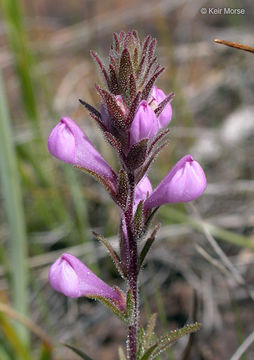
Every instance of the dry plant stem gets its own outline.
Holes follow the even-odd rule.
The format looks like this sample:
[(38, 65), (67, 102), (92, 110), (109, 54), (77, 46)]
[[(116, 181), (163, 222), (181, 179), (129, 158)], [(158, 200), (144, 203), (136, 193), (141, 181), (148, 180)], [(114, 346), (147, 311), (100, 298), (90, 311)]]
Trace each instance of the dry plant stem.
[(250, 46), (243, 44), (242, 44), (235, 42), (227, 41), (219, 39), (214, 39), (214, 42), (225, 45), (231, 47), (246, 51), (253, 53), (254, 53), (254, 48)]
[(128, 265), (129, 269), (128, 274), (128, 285), (131, 290), (133, 299), (133, 318), (131, 323), (128, 328), (127, 346), (128, 352), (128, 360), (136, 360), (137, 348), (138, 324), (138, 256), (137, 241), (134, 234), (133, 229), (132, 223), (133, 213), (134, 193), (135, 187), (134, 175), (130, 172), (128, 175), (130, 187), (130, 196), (128, 208), (125, 214), (125, 218), (128, 237), (129, 244), (129, 248)]

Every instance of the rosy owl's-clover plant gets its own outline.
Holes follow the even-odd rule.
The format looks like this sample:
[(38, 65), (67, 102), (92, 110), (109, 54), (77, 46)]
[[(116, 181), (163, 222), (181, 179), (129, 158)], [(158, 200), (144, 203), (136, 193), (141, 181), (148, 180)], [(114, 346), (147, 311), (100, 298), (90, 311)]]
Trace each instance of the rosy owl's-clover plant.
[(156, 211), (162, 204), (188, 202), (200, 197), (206, 187), (206, 177), (200, 165), (189, 155), (183, 156), (153, 191), (148, 176), (148, 172), (154, 159), (168, 142), (169, 129), (167, 127), (171, 120), (172, 114), (171, 102), (173, 94), (166, 95), (162, 90), (156, 87), (155, 82), (164, 69), (157, 61), (155, 54), (156, 42), (151, 36), (147, 36), (144, 41), (140, 40), (136, 31), (115, 33), (109, 55), (109, 64), (105, 65), (95, 52), (91, 52), (104, 80), (104, 86), (95, 85), (102, 102), (99, 111), (81, 99), (81, 101), (104, 134), (105, 138), (118, 154), (119, 162), (119, 172), (113, 170), (91, 143), (76, 123), (64, 116), (49, 136), (48, 147), (51, 154), (57, 158), (87, 172), (100, 181), (118, 207), (121, 214), (119, 237), (119, 252), (115, 251), (101, 235), (93, 233), (107, 248), (119, 272), (125, 281), (125, 292), (115, 286), (111, 287), (104, 282), (75, 257), (69, 254), (64, 254), (50, 267), (49, 280), (52, 287), (67, 296), (76, 298), (83, 296), (98, 299), (106, 305), (127, 324), (127, 351), (120, 350), (119, 355), (120, 359), (137, 360), (154, 359), (177, 339), (198, 329), (200, 324), (188, 325), (153, 342), (154, 317), (149, 322), (146, 331), (142, 329), (139, 323), (139, 305), (138, 279), (141, 266), (154, 240), (159, 227), (155, 227), (151, 234), (147, 236), (152, 217)]

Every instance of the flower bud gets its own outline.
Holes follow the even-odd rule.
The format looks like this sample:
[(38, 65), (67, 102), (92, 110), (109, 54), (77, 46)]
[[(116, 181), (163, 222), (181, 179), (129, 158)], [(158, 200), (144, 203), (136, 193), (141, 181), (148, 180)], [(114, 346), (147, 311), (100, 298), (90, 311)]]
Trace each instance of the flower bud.
[(204, 191), (206, 187), (206, 178), (203, 170), (198, 162), (194, 161), (191, 155), (186, 155), (179, 161), (177, 163), (147, 199), (144, 204), (144, 208), (147, 210), (156, 207), (160, 206), (166, 203), (173, 203), (188, 202), (193, 200), (199, 197)]
[[(157, 108), (157, 107), (166, 97), (165, 93), (155, 85), (154, 85), (152, 89), (151, 96), (150, 94), (151, 99), (149, 104), (153, 109)], [(170, 122), (172, 117), (172, 108), (170, 103), (168, 103), (165, 107), (161, 113), (158, 117), (159, 127), (160, 128), (166, 127)]]
[(76, 298), (84, 296), (91, 297), (103, 297), (112, 300), (117, 307), (122, 311), (125, 307), (125, 302), (123, 297), (120, 292), (112, 288), (95, 275), (91, 270), (78, 259), (70, 254), (65, 253), (53, 263), (49, 271), (49, 281), (51, 286), (57, 291), (62, 293), (66, 296), (73, 298)]
[(147, 103), (144, 99), (139, 105), (136, 113), (130, 128), (130, 144), (131, 146), (137, 143), (141, 140), (145, 138), (147, 138), (152, 139), (156, 134), (159, 129), (159, 125), (158, 120), (153, 110)]
[(76, 123), (69, 118), (63, 117), (50, 134), (48, 141), (48, 149), (53, 156), (65, 162), (84, 168), (104, 177), (108, 178), (113, 181), (113, 171), (107, 163), (93, 146), (82, 131), (76, 124)]

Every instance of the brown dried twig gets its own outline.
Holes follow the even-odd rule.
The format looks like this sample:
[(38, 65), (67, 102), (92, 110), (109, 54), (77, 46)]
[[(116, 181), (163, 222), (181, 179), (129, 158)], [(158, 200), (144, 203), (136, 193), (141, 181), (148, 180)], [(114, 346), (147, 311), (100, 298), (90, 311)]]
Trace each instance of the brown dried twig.
[(217, 43), (221, 44), (238, 49), (246, 51), (253, 53), (254, 53), (254, 47), (253, 47), (246, 45), (235, 42), (227, 41), (219, 39), (214, 39), (214, 42)]

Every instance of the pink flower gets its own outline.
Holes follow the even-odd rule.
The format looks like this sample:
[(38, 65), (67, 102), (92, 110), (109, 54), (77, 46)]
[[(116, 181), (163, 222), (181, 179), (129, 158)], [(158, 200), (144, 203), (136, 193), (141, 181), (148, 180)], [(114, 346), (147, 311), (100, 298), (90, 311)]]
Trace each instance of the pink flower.
[[(155, 85), (154, 85), (150, 96), (151, 100), (150, 100), (149, 104), (153, 109), (157, 108), (157, 107), (166, 97), (165, 93)], [(165, 107), (161, 114), (158, 116), (159, 128), (161, 128), (165, 127), (170, 123), (172, 116), (172, 108), (170, 103), (168, 103)]]
[[(134, 200), (133, 210), (133, 214), (135, 214), (135, 212), (138, 206), (140, 201), (145, 200), (152, 192), (152, 186), (148, 177), (146, 176), (145, 175), (137, 185), (135, 189)], [(121, 218), (122, 224), (122, 228), (124, 236), (125, 236), (126, 242), (128, 242), (128, 238), (126, 224), (124, 214), (122, 214)]]
[(49, 280), (50, 284), (56, 291), (60, 292), (69, 297), (76, 298), (85, 296), (90, 297), (103, 297), (112, 300), (121, 311), (125, 308), (125, 301), (119, 290), (112, 288), (95, 275), (91, 270), (78, 259), (70, 254), (65, 253), (53, 263), (49, 271)]
[(48, 148), (51, 154), (58, 159), (70, 164), (76, 165), (96, 173), (109, 179), (113, 182), (114, 180), (114, 172), (90, 142), (82, 131), (76, 124), (74, 121), (67, 117), (63, 117), (50, 134), (48, 141)]
[(198, 162), (194, 161), (191, 155), (186, 155), (179, 161), (177, 163), (166, 176), (152, 193), (147, 199), (144, 204), (144, 208), (147, 210), (156, 207), (160, 206), (166, 203), (173, 203), (188, 202), (193, 200), (199, 197), (204, 191), (206, 187), (206, 178), (203, 170)]
[(153, 110), (147, 103), (144, 99), (139, 105), (137, 109), (136, 113), (130, 128), (130, 144), (131, 146), (143, 139), (146, 138), (152, 139), (156, 134), (159, 129), (159, 125), (158, 120)]
[(134, 210), (135, 210), (141, 200), (145, 200), (147, 196), (149, 196), (152, 192), (152, 186), (147, 176), (144, 176), (138, 184), (137, 184), (135, 192), (134, 203)]

